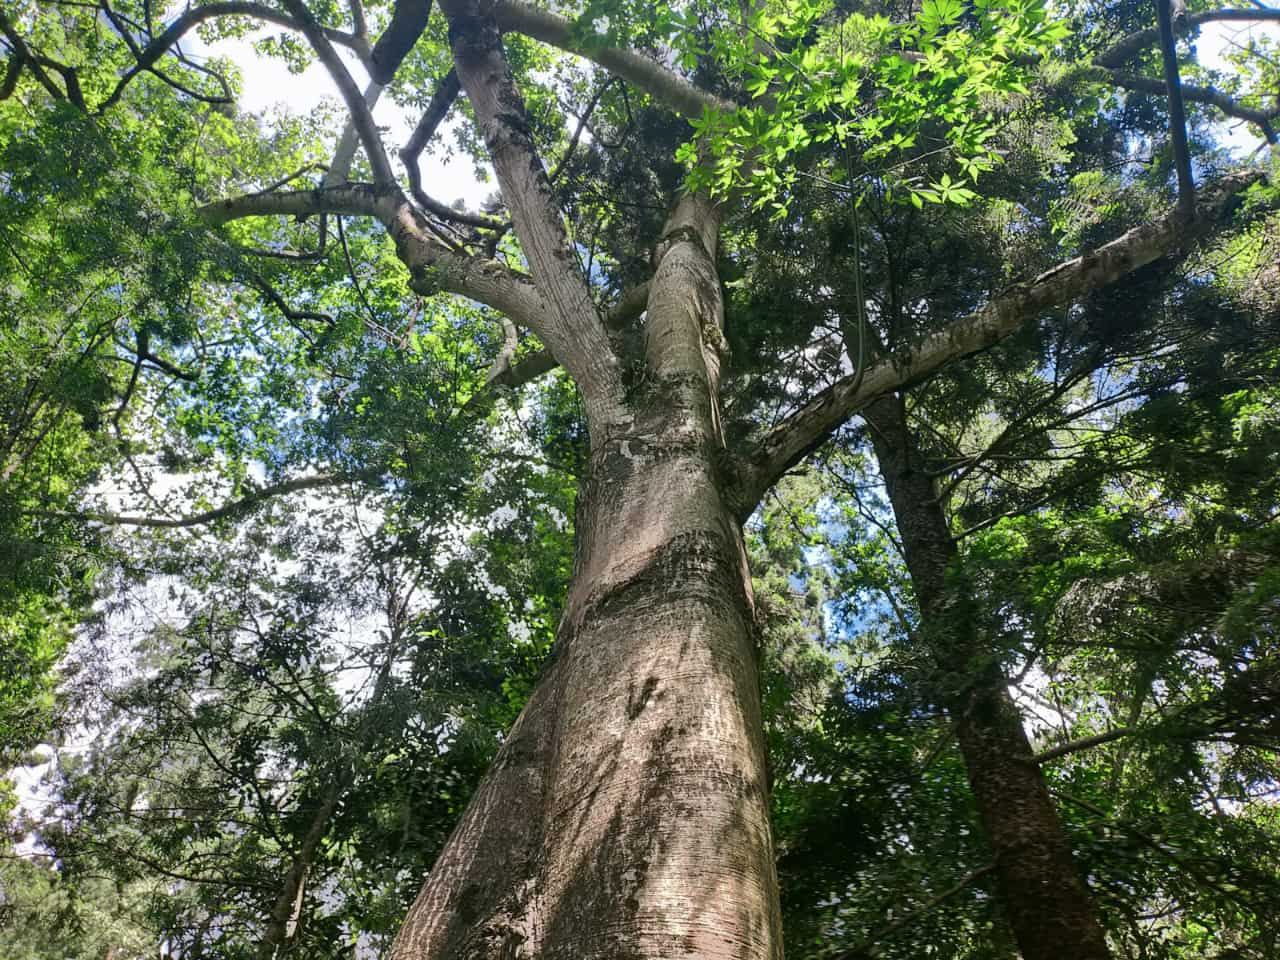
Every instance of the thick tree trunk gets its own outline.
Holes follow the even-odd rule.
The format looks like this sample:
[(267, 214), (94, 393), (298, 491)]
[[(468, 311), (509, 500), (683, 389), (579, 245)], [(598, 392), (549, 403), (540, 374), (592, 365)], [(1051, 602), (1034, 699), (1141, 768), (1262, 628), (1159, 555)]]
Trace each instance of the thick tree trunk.
[(722, 320), (712, 258), (714, 214), (688, 198), (677, 211), (660, 251), (646, 321), (646, 376), (629, 401), (627, 419), (594, 433), (589, 467), (580, 492), (575, 570), (552, 662), (412, 907), (391, 955), (398, 960), (536, 957), (540, 960), (673, 958), (775, 960), (782, 956), (748, 571), (738, 522), (726, 498), (716, 396), (715, 331)]
[(411, 910), (392, 956), (406, 960), (527, 957), (550, 958), (781, 958), (749, 590), (739, 529), (721, 500), (711, 447), (681, 430), (678, 415), (605, 442), (593, 455), (579, 514), (577, 567), (553, 662)]
[(1067, 839), (1023, 728), (1021, 715), (1008, 693), (1007, 680), (992, 651), (984, 647), (975, 633), (964, 585), (953, 581), (951, 567), (957, 552), (943, 510), (906, 421), (905, 405), (900, 396), (887, 396), (870, 404), (864, 411), (890, 497), (921, 614), (923, 640), (939, 678), (941, 698), (952, 719), (989, 844), (995, 855), (997, 880), (1015, 936), (1025, 960), (1107, 960), (1110, 955), (1090, 897), (1074, 865)]

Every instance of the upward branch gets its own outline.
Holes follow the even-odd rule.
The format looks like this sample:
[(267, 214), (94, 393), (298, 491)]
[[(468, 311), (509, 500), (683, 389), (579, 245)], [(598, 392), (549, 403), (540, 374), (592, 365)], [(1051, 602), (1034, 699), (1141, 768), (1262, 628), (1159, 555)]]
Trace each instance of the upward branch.
[(740, 502), (741, 511), (748, 514), (766, 491), (784, 474), (868, 403), (881, 395), (918, 383), (951, 362), (982, 351), (1008, 337), (1047, 308), (1066, 303), (1104, 287), (1175, 250), (1188, 241), (1211, 230), (1227, 200), (1263, 177), (1259, 170), (1246, 170), (1229, 176), (1199, 193), (1195, 221), (1189, 225), (1176, 208), (1155, 222), (1136, 227), (1103, 246), (1057, 266), (1030, 281), (1013, 286), (970, 315), (950, 323), (924, 340), (906, 360), (885, 360), (866, 369), (859, 383), (857, 376), (845, 376), (811, 399), (745, 453)]
[(363, 95), (340, 58), (328, 36), (302, 0), (282, 0), (283, 5), (292, 13), (304, 35), (337, 86), (345, 104), (371, 167), (375, 184), (389, 188), (396, 182), (370, 109)]
[(589, 422), (598, 427), (623, 419), (620, 368), (563, 224), (563, 217), (534, 144), (524, 105), (509, 70), (496, 21), (482, 14), (478, 0), (448, 0), (440, 5), (446, 16), (457, 75), (473, 109), (522, 248), (535, 281), (549, 305), (547, 324), (533, 328), (559, 363), (570, 373), (583, 393)]

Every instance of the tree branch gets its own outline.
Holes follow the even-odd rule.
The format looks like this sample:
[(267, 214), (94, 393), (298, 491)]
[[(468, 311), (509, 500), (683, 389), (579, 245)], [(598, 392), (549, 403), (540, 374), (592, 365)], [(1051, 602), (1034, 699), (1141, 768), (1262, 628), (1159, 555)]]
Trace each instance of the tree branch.
[(386, 227), (396, 243), (397, 252), (411, 272), (410, 286), (417, 292), (428, 296), (441, 290), (459, 294), (500, 311), (518, 323), (534, 330), (546, 342), (542, 334), (551, 315), (543, 298), (529, 280), (499, 262), (452, 251), (430, 236), (422, 219), (402, 193), (380, 190), (369, 184), (350, 183), (316, 190), (251, 194), (212, 202), (198, 211), (210, 225), (221, 225), (236, 219), (258, 216), (303, 216), (331, 214), (373, 217)]
[[(1156, 26), (1135, 32), (1123, 38), (1093, 59), (1094, 64), (1109, 69), (1119, 68), (1127, 61), (1149, 47), (1160, 41), (1160, 28)], [(1263, 9), (1225, 9), (1204, 11), (1186, 16), (1174, 24), (1179, 34), (1206, 22), (1225, 21), (1280, 21), (1280, 9)]]
[(420, 155), (447, 115), (461, 90), (456, 70), (451, 69), (436, 88), (428, 105), (410, 137), (401, 150), (399, 155), (408, 175), (411, 196), (422, 209), (442, 219), (480, 228), (503, 229), (508, 225), (499, 218), (456, 210), (431, 197), (423, 190), (421, 180)]
[(297, 21), (301, 30), (339, 90), (370, 164), (375, 185), (390, 188), (396, 182), (370, 109), (328, 36), (302, 0), (280, 0)]
[[(1159, 23), (1161, 54), (1168, 104), (1170, 134), (1178, 183), (1178, 205), (1180, 213), (1189, 220), (1194, 214), (1194, 183), (1187, 139), (1185, 115), (1174, 34), (1173, 14), (1170, 0), (1155, 0)], [(1185, 7), (1182, 12), (1185, 20)]]
[(1068, 741), (1047, 749), (1030, 758), (1029, 762), (1036, 764), (1042, 764), (1064, 756), (1133, 735), (1140, 731), (1129, 727), (1120, 727), (1101, 733)]
[(597, 428), (624, 419), (620, 367), (584, 277), (579, 273), (575, 254), (531, 134), (523, 102), (508, 68), (497, 25), (491, 17), (482, 14), (478, 0), (447, 0), (440, 5), (447, 19), (457, 75), (474, 111), (534, 280), (548, 302), (547, 322), (532, 327), (559, 363), (571, 374), (583, 394), (589, 422)]
[(10, 22), (3, 10), (0, 10), (0, 31), (8, 41), (13, 49), (14, 62), (10, 64), (10, 76), (6, 76), (5, 87), (9, 87), (11, 75), (13, 85), (16, 85), (21, 67), (26, 66), (51, 96), (56, 100), (68, 99), (68, 94), (58, 88), (43, 68), (44, 58), (34, 54)]
[(1136, 227), (1106, 245), (1052, 268), (1031, 281), (1020, 283), (993, 298), (979, 311), (951, 323), (926, 338), (906, 360), (884, 360), (867, 368), (860, 381), (852, 375), (841, 378), (810, 400), (745, 453), (739, 507), (748, 514), (768, 488), (866, 404), (880, 395), (920, 382), (949, 363), (984, 350), (1006, 338), (1044, 310), (1091, 293), (1168, 254), (1211, 229), (1228, 200), (1264, 176), (1259, 170), (1245, 170), (1228, 176), (1203, 191), (1196, 205), (1196, 219), (1189, 224), (1175, 209), (1154, 223)]
[[(554, 357), (545, 349), (539, 350), (518, 361), (514, 361), (514, 348), (508, 331), (507, 341), (486, 377), (486, 386), (499, 386), (516, 389), (555, 369), (558, 365)], [(606, 327), (612, 332), (618, 332), (644, 312), (647, 302), (649, 285), (646, 281), (626, 291), (605, 317)]]
[[(351, 118), (344, 126), (343, 131), (335, 148), (333, 160), (321, 183), (327, 187), (347, 182), (359, 139), (359, 132), (355, 119)], [(364, 92), (363, 101), (368, 109), (372, 111), (383, 90), (383, 86), (375, 81), (371, 81)]]
[[(1275, 135), (1271, 128), (1271, 122), (1280, 116), (1280, 106), (1275, 106), (1264, 110), (1243, 105), (1231, 97), (1212, 88), (1184, 83), (1179, 83), (1179, 91), (1183, 100), (1202, 103), (1216, 107), (1229, 116), (1253, 123), (1261, 128), (1269, 141), (1274, 142)], [(1159, 95), (1167, 95), (1168, 89), (1164, 80), (1147, 77), (1125, 75), (1115, 70), (1092, 68), (1095, 77), (1104, 82), (1111, 82), (1127, 89)]]
[(413, 48), (427, 26), (431, 9), (431, 0), (396, 0), (391, 21), (375, 43), (370, 58), (370, 75), (375, 82), (384, 85), (390, 83), (397, 69)]
[[(121, 77), (113, 91), (98, 107), (96, 112), (101, 113), (118, 101), (126, 87), (138, 74), (152, 69), (159, 60), (193, 28), (206, 21), (224, 16), (245, 16), (300, 32), (304, 29), (299, 22), (277, 10), (260, 3), (232, 0), (232, 2), (213, 3), (188, 9), (138, 53), (135, 64)], [(323, 33), (330, 41), (359, 50), (356, 37), (324, 27)]]
[(893, 934), (905, 926), (912, 924), (983, 877), (995, 871), (997, 864), (991, 863), (974, 870), (959, 879), (951, 886), (928, 900), (918, 908), (903, 915), (883, 927), (870, 937), (856, 946), (835, 955), (834, 960), (859, 960), (872, 957), (877, 953), (875, 946), (887, 940)]
[(221, 506), (201, 513), (174, 518), (123, 515), (114, 513), (70, 512), (39, 510), (24, 511), (27, 515), (93, 522), (113, 526), (131, 526), (166, 529), (186, 528), (208, 524), (218, 520), (243, 514), (271, 499), (303, 490), (318, 489), (343, 483), (374, 480), (381, 474), (379, 470), (370, 469), (352, 474), (323, 474), (293, 479), (253, 490), (244, 496)]
[(731, 111), (737, 109), (735, 104), (697, 87), (684, 78), (656, 62), (629, 49), (593, 45), (585, 46), (574, 39), (571, 21), (550, 12), (515, 0), (498, 0), (491, 9), (501, 31), (519, 33), (582, 57), (615, 74), (686, 117), (700, 116), (705, 109)]

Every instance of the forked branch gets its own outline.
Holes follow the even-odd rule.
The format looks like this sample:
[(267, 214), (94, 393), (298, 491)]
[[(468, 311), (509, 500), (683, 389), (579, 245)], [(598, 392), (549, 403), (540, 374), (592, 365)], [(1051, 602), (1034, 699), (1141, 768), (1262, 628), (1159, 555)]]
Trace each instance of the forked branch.
[(529, 279), (494, 260), (463, 254), (450, 249), (431, 236), (422, 218), (400, 191), (383, 191), (369, 184), (350, 183), (312, 190), (252, 194), (216, 201), (199, 210), (208, 224), (218, 225), (242, 218), (261, 216), (307, 216), (328, 214), (371, 217), (383, 224), (394, 239), (399, 257), (411, 272), (410, 286), (417, 292), (426, 295), (444, 290), (492, 307), (542, 336), (550, 317), (545, 302)]

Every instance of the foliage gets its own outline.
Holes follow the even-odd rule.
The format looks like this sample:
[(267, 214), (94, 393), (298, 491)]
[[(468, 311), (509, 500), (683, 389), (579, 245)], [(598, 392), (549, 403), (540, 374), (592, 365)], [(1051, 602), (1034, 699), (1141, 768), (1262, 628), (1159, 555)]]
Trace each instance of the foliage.
[[(29, 44), (74, 66), (87, 105), (116, 100), (102, 115), (53, 96), (26, 68), (0, 104), (0, 356), (8, 377), (0, 385), (0, 757), (11, 763), (41, 739), (61, 748), (50, 782), (57, 805), (19, 823), (35, 857), (0, 856), (0, 954), (34, 958), (142, 952), (164, 941), (186, 956), (257, 956), (292, 870), (306, 877), (286, 946), (315, 957), (382, 949), (550, 654), (570, 576), (576, 487), (589, 462), (583, 413), (572, 380), (558, 372), (498, 398), (485, 381), (508, 336), (493, 310), (422, 291), (384, 229), (348, 215), (247, 219), (209, 230), (196, 209), (226, 193), (324, 185), (335, 115), (245, 117), (227, 97), (243, 82), (230, 64), (173, 58), (117, 87), (133, 56), (122, 36), (163, 12), (129, 1), (110, 7), (5, 5)], [(1022, 684), (1040, 749), (1126, 727), (1126, 733), (1045, 765), (1119, 957), (1265, 957), (1276, 950), (1277, 862), (1275, 684), (1277, 405), (1276, 219), (1260, 186), (1223, 238), (1063, 309), (1042, 311), (1007, 343), (910, 387), (912, 425), (957, 538), (989, 658)], [(1140, 5), (931, 0), (921, 5), (767, 2), (745, 13), (717, 4), (592, 3), (569, 11), (582, 50), (633, 45), (722, 102), (686, 123), (617, 79), (512, 33), (506, 48), (582, 268), (601, 304), (646, 279), (670, 200), (678, 188), (713, 191), (725, 209), (719, 268), (727, 304), (724, 410), (730, 442), (751, 440), (847, 368), (903, 360), (945, 322), (983, 308), (994, 293), (1152, 218), (1170, 194), (1162, 105), (1104, 83), (1089, 62), (1116, 36), (1149, 26)], [(919, 616), (863, 424), (853, 423), (776, 491), (748, 525), (788, 953), (798, 957), (1007, 957), (1014, 953), (963, 770), (918, 641)], [(386, 94), (420, 113), (451, 66), (443, 20), (434, 16)], [(1229, 96), (1275, 86), (1273, 49), (1263, 40), (1230, 56)], [(527, 266), (507, 230), (445, 226), (446, 243), (482, 250), (495, 269)], [(486, 163), (484, 139), (465, 100), (450, 110), (445, 151)], [(1201, 179), (1229, 166), (1205, 104), (1193, 117)], [(258, 48), (300, 70), (314, 55), (295, 33), (273, 29)], [(223, 17), (201, 25), (205, 40), (248, 35), (254, 20)], [(392, 4), (368, 4), (373, 36), (392, 19)], [(315, 3), (318, 18), (346, 28), (342, 5)], [(634, 320), (612, 335), (629, 343), (643, 334)], [(536, 357), (539, 345), (524, 337), (514, 358)]]

